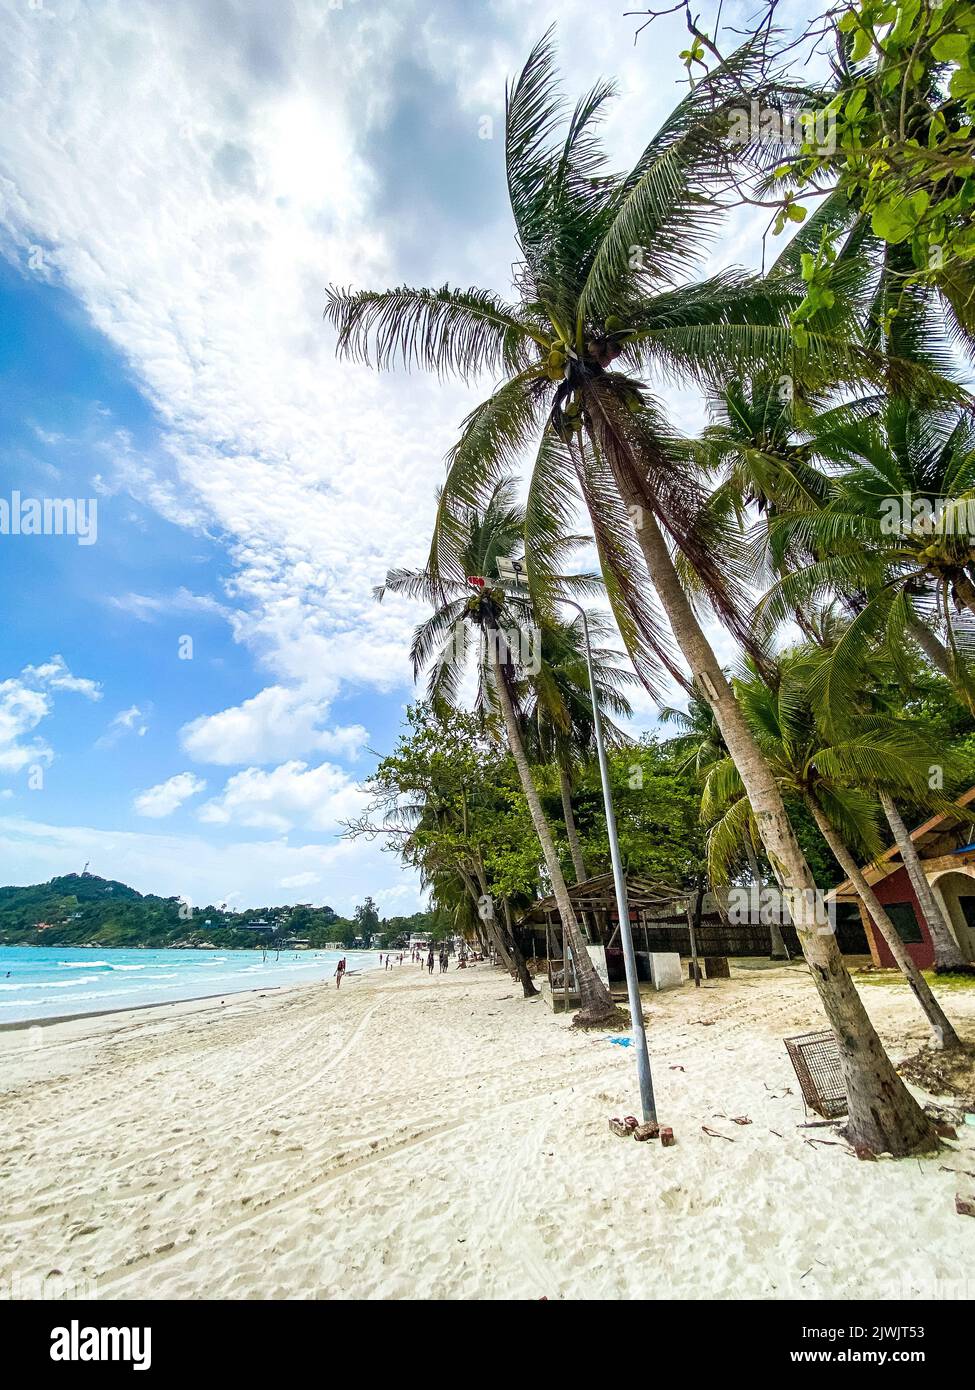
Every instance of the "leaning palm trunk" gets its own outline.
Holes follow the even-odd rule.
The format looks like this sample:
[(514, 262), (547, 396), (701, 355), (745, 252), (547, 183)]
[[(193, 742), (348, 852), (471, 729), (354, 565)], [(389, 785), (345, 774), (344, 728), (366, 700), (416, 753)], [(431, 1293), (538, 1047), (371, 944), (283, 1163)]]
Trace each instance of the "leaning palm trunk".
[[(509, 929), (510, 925), (505, 902), (505, 911), (506, 925), (502, 926), (493, 914), (484, 920), (489, 937), (494, 943), (499, 959), (508, 973), (522, 985), (524, 998), (532, 997), (537, 993), (523, 956)], [(476, 871), (481, 892), (478, 898), (491, 898), (489, 888), (482, 865), (479, 861)], [(475, 910), (480, 914), (479, 901), (475, 901)]]
[(895, 801), (887, 791), (880, 792), (880, 800), (919, 903), (933, 945), (935, 969), (940, 972), (957, 971), (969, 971), (971, 966), (945, 920), (924, 871), (916, 848)]
[(580, 1025), (601, 1024), (615, 1018), (618, 1012), (607, 989), (596, 972), (578, 927), (550, 828), (544, 814), (528, 762), (504, 673), (497, 655), (497, 642), (494, 642), (491, 661), (492, 673), (503, 715), (510, 749), (516, 766), (536, 833), (539, 840), (573, 961), (580, 992), (581, 1008), (574, 1021)]
[(822, 932), (816, 909), (816, 883), (790, 824), (778, 785), (753, 736), (735, 696), (685, 594), (664, 537), (629, 472), (613, 468), (623, 501), (642, 522), (635, 530), (655, 588), (674, 635), (693, 676), (712, 709), (727, 749), (739, 772), (775, 877), (786, 897), (787, 904), (827, 1018), (836, 1036), (849, 1107), (848, 1131), (852, 1139), (872, 1151), (901, 1155), (934, 1149), (938, 1142), (933, 1126), (893, 1068), (849, 975), (833, 934)]
[(513, 976), (517, 974), (509, 953), (494, 920), (480, 918), (479, 898), (487, 893), (487, 886), (479, 870), (474, 868), (478, 876), (477, 881), (461, 867), (461, 873), (474, 906), (475, 923), (484, 921), (483, 929), (475, 925), (475, 930), (480, 938), (484, 956), (489, 956), (492, 945), (503, 966)]
[(560, 785), (563, 814), (576, 883), (584, 883), (588, 876), (571, 802), (572, 787), (570, 775), (564, 764), (559, 762)]
[(940, 1048), (951, 1048), (961, 1045), (958, 1036), (900, 938), (893, 923), (857, 864), (854, 857), (815, 797), (807, 795), (806, 799), (818, 827), (837, 861), (855, 888), (871, 917), (883, 936), (899, 968), (903, 973), (930, 1025), (936, 1046)]
[(934, 668), (947, 680), (958, 699), (975, 716), (975, 697), (959, 670), (954, 656), (929, 627), (915, 617), (909, 617), (907, 627), (908, 635), (915, 641)]
[(536, 996), (539, 992), (535, 986), (515, 934), (511, 918), (511, 913), (507, 898), (503, 902), (506, 941), (509, 948), (515, 974), (522, 986), (524, 998), (530, 998)]
[[(770, 925), (770, 959), (789, 960), (790, 956), (779, 925), (773, 915)], [(763, 882), (758, 859), (751, 842), (746, 833), (745, 844), (746, 855), (752, 877), (758, 891), (760, 902)]]

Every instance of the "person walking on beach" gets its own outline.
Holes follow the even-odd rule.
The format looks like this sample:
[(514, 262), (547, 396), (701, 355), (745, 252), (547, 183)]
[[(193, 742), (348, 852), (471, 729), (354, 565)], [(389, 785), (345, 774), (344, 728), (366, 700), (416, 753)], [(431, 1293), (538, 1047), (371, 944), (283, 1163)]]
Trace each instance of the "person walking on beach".
[(335, 974), (337, 989), (340, 988), (341, 982), (346, 969), (346, 963), (344, 957), (339, 959)]
[(428, 973), (432, 974), (434, 967), (434, 954), (432, 944), (429, 950), (427, 963)]

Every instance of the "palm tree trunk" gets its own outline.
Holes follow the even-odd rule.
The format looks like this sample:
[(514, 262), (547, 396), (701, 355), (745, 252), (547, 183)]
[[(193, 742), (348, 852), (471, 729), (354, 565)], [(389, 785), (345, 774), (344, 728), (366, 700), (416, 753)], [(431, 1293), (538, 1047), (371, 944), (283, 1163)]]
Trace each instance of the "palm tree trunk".
[(932, 665), (949, 683), (958, 699), (971, 713), (975, 715), (975, 696), (960, 679), (951, 653), (930, 628), (915, 616), (911, 615), (908, 619), (907, 626), (908, 635), (915, 641)]
[(806, 799), (818, 827), (838, 863), (853, 885), (883, 937), (915, 996), (931, 1027), (936, 1047), (952, 1048), (960, 1045), (960, 1040), (903, 943), (894, 925), (846, 845), (814, 796), (807, 794)]
[[(494, 921), (481, 918), (479, 907), (479, 898), (487, 892), (487, 886), (482, 876), (475, 866), (475, 871), (478, 875), (477, 883), (461, 866), (460, 871), (473, 902), (476, 920), (484, 923), (483, 929), (475, 928), (483, 938), (482, 944), (486, 947), (492, 943), (502, 964), (512, 976), (516, 973), (510, 956)], [(489, 949), (484, 949), (484, 954), (489, 956)]]
[(642, 491), (638, 491), (628, 471), (616, 470), (616, 480), (625, 504), (643, 518), (635, 533), (675, 638), (694, 677), (712, 709), (721, 734), (742, 779), (768, 859), (784, 895), (827, 1018), (836, 1035), (849, 1109), (848, 1132), (854, 1141), (872, 1151), (902, 1155), (936, 1148), (938, 1141), (932, 1124), (896, 1073), (867, 1014), (840, 953), (834, 935), (821, 933), (816, 906), (816, 883), (793, 831), (777, 783), (753, 736), (742, 711), (684, 591), (666, 543)]
[(971, 971), (971, 966), (945, 920), (925, 874), (916, 848), (895, 801), (887, 791), (881, 791), (880, 800), (919, 903), (933, 945), (935, 969), (939, 971)]
[(505, 933), (516, 975), (523, 988), (523, 997), (528, 998), (536, 996), (539, 992), (534, 984), (526, 962), (515, 935), (510, 909), (507, 899), (503, 899), (503, 904), (505, 927)]
[(618, 1012), (607, 989), (596, 972), (578, 927), (550, 828), (546, 819), (534, 784), (504, 673), (497, 655), (498, 643), (492, 643), (491, 665), (495, 686), (501, 706), (511, 753), (516, 766), (536, 833), (539, 840), (572, 957), (580, 992), (581, 1008), (573, 1021), (583, 1026), (602, 1024), (615, 1019)]
[(585, 882), (588, 877), (571, 802), (572, 787), (570, 773), (560, 760), (559, 773), (563, 814), (576, 883)]
[[(499, 958), (503, 966), (513, 978), (518, 978), (518, 972), (503, 932), (495, 916), (484, 919), (488, 936), (493, 942)], [(478, 898), (491, 896), (482, 865), (478, 862), (475, 866), (475, 871), (480, 892)], [(475, 904), (478, 914), (480, 914), (479, 906)]]
[[(783, 937), (779, 923), (773, 917), (769, 925), (770, 935), (770, 958), (774, 960), (789, 960), (790, 956)], [(763, 887), (763, 882), (758, 859), (750, 839), (746, 832), (745, 843), (745, 851), (752, 877), (758, 891), (759, 901)]]

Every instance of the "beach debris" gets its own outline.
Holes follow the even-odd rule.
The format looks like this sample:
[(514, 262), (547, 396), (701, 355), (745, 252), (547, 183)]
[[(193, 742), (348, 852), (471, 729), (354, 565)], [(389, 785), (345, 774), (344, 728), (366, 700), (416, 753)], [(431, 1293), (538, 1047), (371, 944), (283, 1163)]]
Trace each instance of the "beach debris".
[(671, 1070), (679, 1071), (683, 1073), (685, 1072), (684, 1066), (679, 1064), (672, 1064), (670, 1067)]
[(938, 1137), (944, 1139), (957, 1139), (957, 1132), (954, 1125), (950, 1123), (942, 1121), (935, 1121), (934, 1124), (935, 1131)]
[(702, 1126), (702, 1131), (710, 1137), (722, 1138), (729, 1142), (735, 1142), (731, 1136), (727, 1136), (706, 1126)]
[(611, 1044), (623, 1047), (629, 1047), (633, 1041), (629, 1035), (607, 1035), (607, 1039)]
[(631, 1116), (627, 1116), (623, 1118), (614, 1117), (609, 1120), (609, 1126), (612, 1132), (619, 1137), (628, 1137), (634, 1130), (638, 1128), (639, 1123), (635, 1117)]
[(742, 1126), (751, 1124), (753, 1122), (745, 1114), (737, 1117), (731, 1117), (733, 1123)]
[(672, 1128), (667, 1126), (662, 1126), (659, 1133), (662, 1146), (667, 1147), (674, 1146), (675, 1142), (675, 1137)]
[(660, 1127), (658, 1123), (654, 1122), (648, 1122), (638, 1125), (632, 1132), (633, 1138), (639, 1142), (645, 1142), (659, 1137), (660, 1133)]
[(858, 1143), (853, 1145), (853, 1150), (858, 1160), (865, 1161), (877, 1161), (877, 1156), (869, 1147), (863, 1144)]
[(955, 1199), (955, 1207), (957, 1214), (966, 1215), (975, 1217), (975, 1192), (967, 1194), (957, 1192)]

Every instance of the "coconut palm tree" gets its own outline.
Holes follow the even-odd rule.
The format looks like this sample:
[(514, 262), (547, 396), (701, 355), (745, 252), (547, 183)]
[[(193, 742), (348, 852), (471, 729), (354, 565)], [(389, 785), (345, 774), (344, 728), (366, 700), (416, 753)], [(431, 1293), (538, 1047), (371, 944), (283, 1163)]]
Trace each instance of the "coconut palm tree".
[[(428, 696), (433, 706), (441, 709), (457, 698), (472, 648), (476, 659), (478, 707), (499, 709), (509, 748), (519, 776), (559, 910), (580, 993), (581, 1009), (574, 1019), (583, 1026), (602, 1024), (619, 1016), (616, 1006), (594, 967), (574, 913), (551, 828), (545, 816), (531, 770), (523, 734), (527, 666), (535, 666), (541, 634), (526, 625), (523, 604), (506, 590), (498, 574), (497, 558), (512, 555), (522, 539), (523, 514), (515, 504), (511, 480), (497, 482), (483, 512), (468, 507), (463, 523), (462, 570), (469, 577), (462, 581), (436, 580), (426, 571), (392, 570), (375, 595), (381, 600), (387, 591), (427, 600), (434, 612), (415, 629), (411, 652), (416, 676), (429, 667)], [(578, 575), (559, 580), (549, 574), (543, 602), (550, 602), (560, 586), (584, 590), (593, 584), (592, 576)], [(574, 538), (549, 545), (549, 559), (574, 545)], [(556, 708), (549, 674), (545, 697), (547, 707)]]
[[(853, 1136), (869, 1148), (906, 1154), (937, 1142), (931, 1125), (893, 1070), (832, 939), (819, 933), (812, 910), (815, 882), (789, 821), (775, 777), (763, 757), (674, 564), (674, 551), (715, 614), (746, 643), (744, 567), (717, 548), (703, 512), (701, 479), (643, 386), (642, 375), (655, 370), (705, 385), (728, 373), (788, 367), (797, 380), (819, 370), (859, 380), (876, 364), (893, 376), (891, 361), (838, 332), (836, 305), (826, 335), (810, 324), (798, 338), (787, 320), (802, 291), (785, 276), (765, 283), (729, 270), (694, 284), (680, 283), (714, 227), (708, 182), (726, 168), (721, 139), (755, 62), (748, 48), (693, 86), (626, 175), (609, 170), (596, 129), (613, 87), (600, 82), (566, 114), (558, 89), (551, 36), (544, 36), (507, 95), (505, 142), (508, 186), (520, 255), (513, 300), (479, 289), (329, 290), (326, 307), (340, 354), (389, 368), (398, 362), (469, 380), (485, 373), (504, 374), (493, 394), (471, 412), (449, 457), (427, 569), (430, 583), (447, 586), (463, 574), (463, 510), (481, 499), (539, 437), (526, 528), (525, 560), (529, 570), (549, 541), (545, 523), (575, 480), (588, 509), (611, 604), (639, 675), (650, 683), (662, 667), (686, 683), (674, 642), (711, 707), (747, 793), (769, 861), (793, 907), (792, 914), (821, 999), (837, 1037)], [(503, 668), (495, 682), (508, 726), (515, 718)], [(669, 622), (671, 640), (650, 598), (650, 581)]]
[(421, 705), (409, 710), (411, 737), (402, 741), (396, 753), (383, 760), (368, 784), (373, 797), (364, 815), (346, 825), (349, 834), (393, 839), (403, 860), (419, 870), (423, 886), (429, 888), (437, 902), (454, 910), (459, 900), (467, 899), (462, 917), (484, 947), (492, 945), (503, 965), (521, 982), (525, 998), (537, 994), (505, 911), (502, 918), (482, 920), (477, 910), (492, 886), (487, 862), (507, 810), (507, 770), (497, 748), (487, 740), (477, 717), (456, 711), (446, 718)]
[(826, 693), (832, 714), (841, 712), (857, 682), (872, 641), (884, 638), (892, 658), (909, 642), (917, 644), (971, 712), (975, 713), (975, 678), (968, 663), (975, 646), (975, 419), (971, 407), (947, 405), (923, 406), (895, 396), (877, 414), (850, 418), (818, 445), (813, 443), (834, 474), (825, 506), (781, 513), (769, 526), (775, 545), (803, 558), (772, 585), (757, 609), (761, 631), (767, 632), (800, 607), (818, 604), (836, 594), (849, 595), (854, 618), (833, 650)]
[[(868, 788), (906, 787), (916, 794), (925, 784), (932, 754), (917, 731), (904, 722), (876, 716), (850, 720), (844, 738), (830, 739), (817, 727), (806, 682), (810, 668), (799, 654), (783, 662), (778, 685), (774, 691), (756, 676), (736, 682), (737, 692), (758, 740), (785, 794), (804, 801), (828, 846), (876, 924), (930, 1024), (937, 1047), (959, 1046), (957, 1034), (907, 951), (895, 927), (860, 868), (850, 844), (873, 856), (882, 848), (876, 827), (876, 801)], [(740, 773), (729, 758), (711, 766), (702, 800), (705, 814), (715, 822), (709, 839), (709, 858), (721, 871), (736, 851), (746, 799)]]
[[(695, 693), (689, 698), (687, 710), (674, 707), (664, 707), (660, 712), (661, 722), (675, 724), (680, 731), (669, 744), (686, 755), (681, 770), (692, 768), (697, 778), (704, 784), (711, 767), (727, 758), (728, 753), (710, 705)], [(760, 900), (763, 887), (763, 876), (756, 851), (753, 823), (750, 818), (742, 828), (741, 846)], [(773, 917), (769, 924), (770, 958), (784, 961), (790, 958), (779, 924)]]
[[(898, 666), (877, 650), (868, 650), (862, 664), (856, 690), (849, 689), (838, 716), (835, 684), (831, 687), (834, 676), (833, 652), (845, 634), (846, 624), (837, 627), (810, 657), (807, 689), (821, 725), (827, 727), (833, 736), (842, 735), (852, 718), (878, 714), (888, 720), (900, 718), (903, 708), (903, 692), (910, 689), (910, 681), (900, 684), (897, 679)], [(881, 784), (877, 789), (878, 798), (912, 885), (933, 945), (935, 968), (938, 973), (971, 973), (973, 969), (950, 928), (924, 872), (919, 854), (902, 816), (894, 788)], [(921, 797), (934, 809), (951, 812), (951, 807), (938, 796), (930, 795), (926, 786)], [(932, 750), (932, 760), (927, 768), (929, 779), (933, 767), (938, 767), (943, 781), (945, 770), (943, 752)]]
[[(725, 475), (708, 506), (732, 506), (744, 524), (744, 503), (752, 503), (762, 518), (751, 534), (759, 530), (779, 584), (767, 615), (788, 616), (824, 654), (818, 684), (827, 698), (826, 721), (844, 716), (865, 691), (864, 668), (877, 665), (870, 632), (887, 616), (895, 653), (913, 636), (931, 654), (942, 673), (954, 678), (955, 691), (970, 708), (973, 692), (957, 648), (947, 651), (911, 609), (892, 608), (893, 588), (879, 594), (867, 589), (875, 565), (845, 532), (840, 548), (864, 564), (864, 572), (852, 583), (848, 566), (841, 575), (851, 591), (822, 584), (837, 538), (833, 531), (835, 516), (844, 506), (847, 525), (857, 526), (863, 513), (863, 480), (855, 475), (878, 456), (878, 421), (898, 421), (893, 433), (904, 462), (916, 476), (925, 463), (920, 445), (925, 421), (952, 419), (964, 422), (966, 413), (953, 406), (923, 409), (903, 399), (890, 405), (877, 398), (862, 399), (812, 414), (807, 400), (797, 406), (791, 392), (753, 386), (749, 394), (735, 381), (711, 404), (718, 421), (705, 429), (695, 445), (710, 465)], [(918, 855), (893, 796), (882, 788), (878, 796), (912, 883), (931, 936), (937, 971), (966, 971), (971, 968), (948, 925), (923, 872)], [(899, 540), (885, 546), (895, 565), (924, 556), (928, 533), (908, 548)], [(956, 426), (948, 449), (937, 459), (941, 481), (964, 452)], [(866, 513), (868, 520), (892, 501), (902, 505), (903, 494), (874, 500)], [(792, 526), (801, 515), (812, 513), (810, 526)], [(914, 595), (920, 590), (914, 573), (908, 580)], [(886, 482), (898, 460), (887, 460)], [(805, 600), (787, 605), (799, 590)], [(902, 346), (923, 352), (923, 343)], [(853, 484), (844, 504), (837, 500)], [(929, 458), (925, 487), (931, 486)], [(789, 582), (797, 568), (803, 577)], [(885, 584), (893, 585), (889, 568)], [(876, 679), (866, 684), (878, 691)]]
[[(589, 764), (595, 755), (595, 738), (585, 642), (581, 615), (565, 619), (547, 617), (540, 625), (539, 669), (531, 677), (527, 713), (527, 734), (530, 753), (541, 763), (552, 760), (557, 768), (564, 821), (576, 882), (584, 882), (588, 876), (572, 804), (573, 780), (576, 769)], [(624, 692), (627, 685), (638, 679), (631, 668), (620, 664), (623, 654), (607, 645), (592, 647), (592, 663), (606, 743), (623, 745), (627, 739), (608, 714), (625, 719), (633, 712)], [(591, 639), (608, 641), (614, 629), (599, 612), (588, 611), (587, 620)]]

